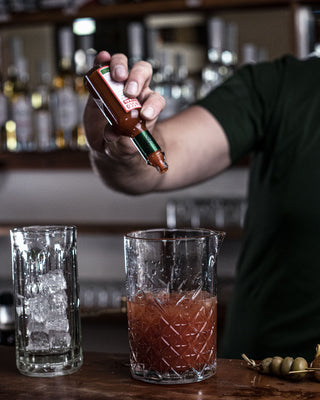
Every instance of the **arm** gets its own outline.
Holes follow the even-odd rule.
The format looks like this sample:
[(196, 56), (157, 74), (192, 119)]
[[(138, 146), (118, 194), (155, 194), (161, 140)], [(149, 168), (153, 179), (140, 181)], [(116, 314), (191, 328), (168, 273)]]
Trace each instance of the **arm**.
[(153, 168), (146, 165), (128, 138), (115, 135), (106, 123), (106, 121), (90, 97), (85, 111), (84, 122), (93, 166), (106, 184), (115, 189), (127, 193), (136, 194), (177, 189), (202, 181), (215, 175), (230, 165), (229, 145), (222, 128), (212, 114), (200, 106), (194, 106), (165, 121), (157, 122), (157, 118), (164, 106), (164, 99), (149, 88), (152, 73), (150, 65), (144, 62), (137, 63), (128, 75), (127, 60), (124, 56), (119, 54), (112, 57), (106, 52), (102, 52), (97, 57), (97, 62), (102, 63), (109, 62), (114, 79), (121, 81), (127, 80), (125, 88), (127, 96), (137, 96), (142, 104), (141, 115), (147, 122), (148, 128), (164, 151), (169, 168), (167, 172), (161, 175)]

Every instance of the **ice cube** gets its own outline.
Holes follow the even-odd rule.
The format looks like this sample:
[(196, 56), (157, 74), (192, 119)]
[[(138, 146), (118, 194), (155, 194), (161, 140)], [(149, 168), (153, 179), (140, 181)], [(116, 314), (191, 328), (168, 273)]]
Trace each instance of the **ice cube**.
[(46, 326), (44, 322), (37, 322), (31, 319), (32, 320), (28, 320), (27, 325), (27, 335), (31, 336), (30, 335), (35, 332), (44, 332), (48, 334), (49, 332), (46, 328)]
[(45, 351), (49, 350), (49, 336), (46, 332), (40, 331), (35, 331), (31, 333), (30, 333), (28, 346), (26, 347), (27, 351)]
[(31, 319), (37, 322), (43, 322), (45, 321), (50, 310), (50, 307), (48, 299), (44, 296), (42, 295), (38, 295), (28, 300), (28, 308), (26, 309), (26, 313), (30, 315), (30, 319)]
[(68, 304), (67, 300), (67, 296), (65, 292), (66, 291), (60, 291), (50, 295), (48, 299), (49, 300), (50, 308), (51, 311), (58, 311), (59, 313), (64, 312), (67, 308)]
[(60, 331), (51, 330), (49, 333), (49, 337), (50, 349), (56, 350), (58, 349), (63, 350), (61, 349), (66, 349), (70, 347), (71, 339), (71, 337), (69, 333)]
[(67, 287), (66, 281), (63, 274), (63, 271), (59, 269), (55, 269), (57, 270), (49, 271), (48, 273), (44, 274), (40, 277), (41, 291), (43, 294), (47, 294), (49, 295), (57, 292), (63, 290), (65, 290)]
[(50, 314), (46, 320), (45, 323), (47, 329), (50, 330), (54, 330), (58, 331), (67, 332), (69, 331), (69, 324), (67, 316), (63, 316), (55, 314)]

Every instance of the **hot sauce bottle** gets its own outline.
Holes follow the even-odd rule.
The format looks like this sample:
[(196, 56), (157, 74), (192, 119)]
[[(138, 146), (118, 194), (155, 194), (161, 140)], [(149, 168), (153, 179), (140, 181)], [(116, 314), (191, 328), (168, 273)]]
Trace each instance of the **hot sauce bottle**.
[(112, 126), (117, 134), (130, 137), (143, 158), (148, 164), (155, 167), (161, 174), (168, 170), (168, 165), (166, 164), (164, 154), (159, 146), (146, 127), (146, 123), (140, 116), (139, 110), (142, 106), (136, 98), (128, 98), (123, 94), (124, 87), (124, 83), (114, 81), (111, 77), (110, 68), (107, 64), (103, 66), (99, 65), (90, 70), (84, 77), (85, 83), (89, 91), (93, 97), (97, 105), (105, 117)]

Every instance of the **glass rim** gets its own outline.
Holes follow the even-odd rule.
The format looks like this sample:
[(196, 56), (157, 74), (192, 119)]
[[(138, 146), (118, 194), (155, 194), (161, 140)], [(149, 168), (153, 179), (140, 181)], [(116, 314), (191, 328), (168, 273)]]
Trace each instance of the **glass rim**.
[(27, 233), (31, 234), (40, 232), (43, 233), (50, 233), (68, 231), (76, 231), (77, 227), (74, 225), (65, 225), (61, 224), (49, 225), (45, 224), (45, 225), (38, 224), (40, 225), (32, 225), (16, 227), (14, 227), (9, 231), (13, 234), (18, 233)]
[[(150, 241), (168, 241), (199, 240), (212, 237), (217, 237), (222, 239), (226, 236), (226, 232), (222, 231), (215, 230), (207, 228), (152, 228), (154, 229), (138, 230), (129, 232), (124, 235), (124, 239), (130, 239)], [(181, 236), (172, 237), (164, 235), (163, 237), (153, 237), (147, 236), (151, 233), (157, 233), (155, 232), (172, 233), (176, 233), (181, 232)], [(182, 236), (182, 234), (188, 232), (193, 233), (189, 236)]]

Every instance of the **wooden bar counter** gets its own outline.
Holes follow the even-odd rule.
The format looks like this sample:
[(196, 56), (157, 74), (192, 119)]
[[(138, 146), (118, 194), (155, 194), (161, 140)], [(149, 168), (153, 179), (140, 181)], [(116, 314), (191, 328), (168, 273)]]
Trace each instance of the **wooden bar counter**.
[(262, 375), (248, 368), (244, 361), (236, 360), (219, 359), (216, 376), (199, 383), (180, 385), (155, 385), (141, 382), (131, 379), (126, 355), (115, 355), (104, 353), (84, 353), (84, 364), (79, 371), (71, 375), (52, 378), (34, 378), (21, 375), (15, 367), (14, 349), (0, 346), (0, 400), (85, 400), (100, 400), (104, 399), (129, 400), (137, 399), (142, 400), (164, 399), (169, 400), (257, 400), (273, 399), (302, 400), (320, 399), (320, 383), (308, 378), (300, 382), (290, 382), (279, 378)]

